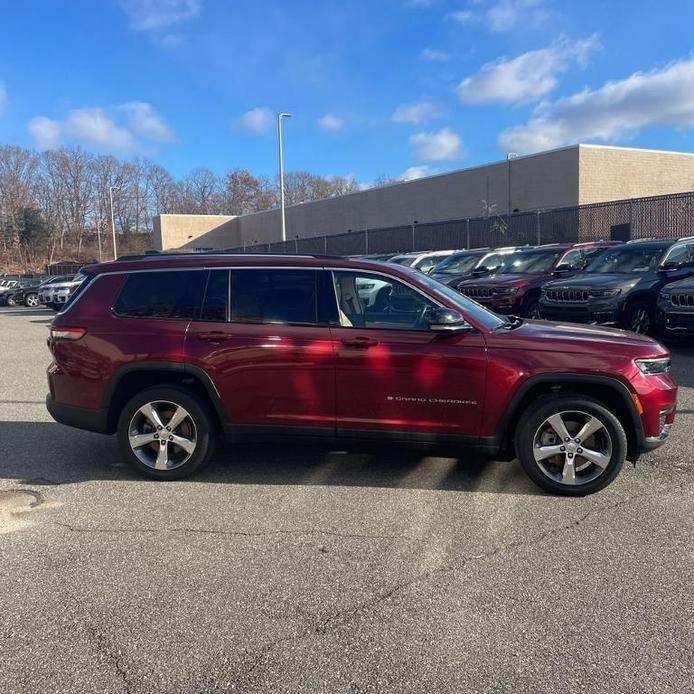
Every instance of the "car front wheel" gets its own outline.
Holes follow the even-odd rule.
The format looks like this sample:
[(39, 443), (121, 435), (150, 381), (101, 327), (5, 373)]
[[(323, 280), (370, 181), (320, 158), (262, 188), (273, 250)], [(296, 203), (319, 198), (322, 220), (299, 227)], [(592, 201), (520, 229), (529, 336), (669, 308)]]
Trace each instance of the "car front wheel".
[(523, 421), (516, 433), (516, 452), (522, 466), (531, 479), (542, 488), (553, 493), (571, 496), (582, 496), (600, 490), (612, 482), (619, 472), (625, 460), (627, 449), (626, 435), (623, 427), (616, 415), (599, 402), (585, 395), (549, 397), (532, 404), (523, 414)]
[(653, 312), (651, 308), (646, 304), (641, 302), (636, 302), (627, 309), (625, 320), (625, 327), (629, 330), (636, 333), (647, 335), (651, 333), (654, 325)]
[(216, 436), (215, 422), (205, 403), (190, 391), (173, 386), (148, 388), (137, 394), (126, 404), (119, 418), (117, 431), (120, 449), (124, 458), (139, 471), (157, 480), (174, 480), (189, 476), (206, 464), (214, 451)]

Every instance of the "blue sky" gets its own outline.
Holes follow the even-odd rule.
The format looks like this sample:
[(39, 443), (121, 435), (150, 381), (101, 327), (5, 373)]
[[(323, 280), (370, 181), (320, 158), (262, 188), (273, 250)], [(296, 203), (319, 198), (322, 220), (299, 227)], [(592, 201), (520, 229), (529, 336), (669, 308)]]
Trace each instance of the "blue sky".
[(200, 165), (220, 173), (236, 166), (272, 176), (277, 168), (273, 112), (284, 109), (294, 115), (285, 125), (286, 169), (305, 169), (325, 175), (351, 175), (364, 184), (381, 174), (412, 177), (500, 159), (509, 151), (528, 152), (579, 142), (694, 151), (694, 2), (506, 0), (284, 0), (29, 0), (3, 3), (0, 39), (0, 142), (45, 148), (61, 144), (79, 144), (92, 151), (112, 153), (122, 158), (148, 156), (179, 176)]

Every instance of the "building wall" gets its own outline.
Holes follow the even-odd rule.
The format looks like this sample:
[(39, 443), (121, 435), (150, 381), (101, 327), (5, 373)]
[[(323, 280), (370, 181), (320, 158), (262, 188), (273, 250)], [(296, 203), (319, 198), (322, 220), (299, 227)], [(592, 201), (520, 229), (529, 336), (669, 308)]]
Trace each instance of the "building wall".
[[(502, 215), (509, 210), (522, 212), (575, 206), (591, 203), (681, 192), (694, 189), (694, 155), (603, 146), (581, 145), (523, 157), (328, 199), (290, 206), (286, 208), (287, 240), (293, 240), (360, 230), (411, 225), (415, 220), (424, 223), (483, 216), (483, 201), (487, 201)], [(271, 211), (237, 217), (206, 215), (162, 215), (154, 219), (154, 239), (156, 248), (224, 249), (280, 241), (280, 210)]]
[[(483, 201), (489, 201), (499, 213), (506, 213), (509, 199), (509, 169), (510, 173), (511, 210), (526, 210), (573, 205), (578, 203), (578, 149), (574, 147), (556, 151), (468, 169), (323, 200), (286, 207), (287, 238), (291, 240), (372, 228), (407, 225), (415, 221), (428, 222), (479, 216), (483, 214)], [(279, 209), (238, 217), (239, 245), (252, 245), (280, 240), (280, 216)]]
[(153, 220), (153, 246), (159, 250), (167, 250), (179, 248), (196, 249), (222, 249), (240, 245), (236, 225), (236, 216), (212, 215), (164, 214), (155, 216)]
[(694, 154), (584, 145), (579, 146), (579, 204), (584, 204), (684, 192), (694, 189)]

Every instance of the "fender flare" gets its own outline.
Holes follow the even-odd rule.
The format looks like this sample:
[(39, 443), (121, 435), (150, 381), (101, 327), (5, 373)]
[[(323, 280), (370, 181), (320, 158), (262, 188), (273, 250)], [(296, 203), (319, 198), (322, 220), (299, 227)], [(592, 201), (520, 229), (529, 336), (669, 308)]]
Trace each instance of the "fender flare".
[(643, 450), (645, 442), (645, 436), (642, 419), (637, 410), (630, 390), (622, 381), (610, 376), (594, 374), (582, 374), (554, 372), (530, 377), (518, 386), (509, 401), (505, 412), (496, 428), (496, 438), (503, 445), (507, 445), (509, 425), (513, 418), (519, 414), (519, 407), (524, 398), (533, 387), (549, 383), (553, 385), (563, 386), (573, 384), (583, 384), (603, 386), (609, 388), (620, 397), (628, 413), (635, 436), (637, 449)]
[(118, 368), (110, 380), (104, 392), (102, 400), (102, 409), (107, 412), (110, 410), (110, 405), (119, 386), (125, 377), (131, 373), (144, 372), (158, 372), (179, 374), (183, 379), (190, 377), (197, 379), (203, 386), (222, 424), (228, 423), (229, 419), (221, 397), (216, 386), (207, 372), (199, 367), (181, 362), (174, 362), (151, 360), (144, 360), (126, 364)]

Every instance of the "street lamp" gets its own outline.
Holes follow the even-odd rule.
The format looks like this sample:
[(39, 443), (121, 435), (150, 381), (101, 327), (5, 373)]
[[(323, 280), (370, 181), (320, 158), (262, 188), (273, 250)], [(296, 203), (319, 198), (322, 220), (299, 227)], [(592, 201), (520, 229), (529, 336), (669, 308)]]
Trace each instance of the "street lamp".
[(282, 145), (282, 119), (291, 117), (291, 113), (279, 112), (277, 116), (278, 144), (279, 166), (280, 199), (281, 215), (281, 240), (286, 242), (285, 202), (284, 187), (283, 143)]
[(510, 224), (511, 206), (511, 160), (520, 156), (514, 152), (508, 152), (507, 155), (507, 214)]
[(109, 191), (110, 211), (112, 232), (113, 248), (114, 261), (117, 260), (117, 252), (116, 235), (114, 218), (113, 197), (113, 190), (118, 190), (117, 186), (109, 186)]

